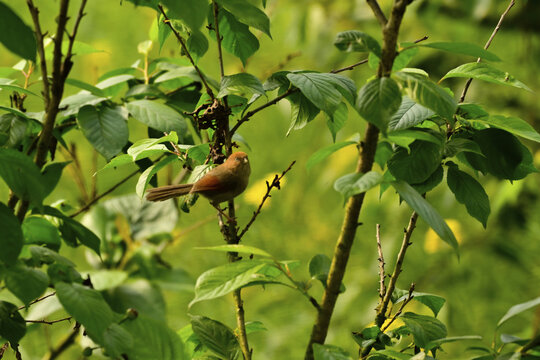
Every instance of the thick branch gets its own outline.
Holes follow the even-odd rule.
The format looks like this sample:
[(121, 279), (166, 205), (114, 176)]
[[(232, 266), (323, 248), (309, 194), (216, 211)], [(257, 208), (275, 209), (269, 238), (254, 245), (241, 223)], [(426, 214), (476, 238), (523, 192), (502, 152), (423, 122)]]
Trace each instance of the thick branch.
[(383, 300), (386, 292), (385, 279), (386, 275), (385, 274), (385, 263), (383, 254), (381, 241), (380, 236), (380, 224), (377, 224), (376, 229), (376, 235), (378, 255), (379, 271), (379, 294), (381, 301)]
[[(511, 0), (505, 11), (504, 11), (499, 20), (490, 37), (483, 48), (487, 50), (491, 44), (495, 36), (499, 30), (505, 17), (509, 12), (512, 7), (514, 6), (515, 2), (515, 0)], [(460, 99), (460, 103), (463, 103), (471, 83), (473, 79), (469, 78), (466, 83), (461, 95)], [(477, 63), (481, 62), (481, 58), (477, 58)]]
[[(350, 198), (345, 209), (345, 216), (335, 250), (327, 281), (327, 285), (322, 299), (321, 308), (317, 316), (306, 351), (305, 359), (309, 360), (313, 359), (312, 343), (324, 343), (327, 335), (331, 317), (339, 294), (339, 289), (343, 279), (358, 225), (358, 219), (365, 195), (363, 193)], [(406, 7), (410, 1), (406, 0), (398, 0), (394, 2), (388, 23), (383, 28), (383, 41), (382, 56), (378, 71), (378, 77), (389, 76), (391, 72), (393, 62), (396, 55), (396, 48), (398, 33)], [(360, 173), (365, 173), (371, 170), (378, 141), (379, 129), (370, 123), (367, 127), (356, 171)]]
[(195, 62), (187, 48), (186, 44), (184, 40), (177, 30), (175, 29), (170, 20), (166, 14), (161, 4), (158, 5), (158, 6), (165, 20), (164, 22), (168, 25), (181, 45), (182, 49), (190, 62), (198, 74), (204, 86), (207, 93), (213, 101), (215, 98), (213, 92), (206, 80), (202, 72)]

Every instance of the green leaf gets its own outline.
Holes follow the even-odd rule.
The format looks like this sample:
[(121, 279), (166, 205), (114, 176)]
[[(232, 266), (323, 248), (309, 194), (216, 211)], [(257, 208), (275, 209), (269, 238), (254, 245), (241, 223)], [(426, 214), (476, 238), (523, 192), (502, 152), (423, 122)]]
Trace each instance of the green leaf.
[(314, 360), (352, 360), (352, 357), (344, 350), (336, 346), (332, 345), (324, 345), (316, 343), (312, 344), (313, 352)]
[(316, 106), (328, 114), (333, 114), (336, 109), (341, 102), (342, 95), (338, 89), (335, 86), (333, 81), (328, 74), (316, 73), (290, 73), (286, 75), (293, 85), (299, 88), (302, 93), (308, 99)]
[[(330, 258), (324, 254), (317, 254), (311, 258), (308, 266), (311, 277), (313, 279), (320, 281), (323, 287), (326, 288), (328, 274), (330, 270), (331, 262)], [(342, 282), (340, 286), (339, 292), (342, 293), (346, 291), (345, 287)]]
[(287, 98), (291, 105), (291, 123), (287, 132), (287, 137), (292, 130), (298, 130), (303, 128), (319, 114), (320, 110), (303, 94), (299, 92), (295, 92), (290, 95)]
[(270, 29), (270, 21), (267, 15), (263, 11), (256, 7), (252, 5), (246, 0), (218, 0), (219, 5), (220, 4), (228, 11), (232, 14), (242, 23), (255, 28), (263, 32), (271, 38)]
[(201, 342), (207, 348), (221, 359), (236, 359), (240, 352), (239, 343), (233, 331), (228, 327), (222, 323), (204, 316), (191, 316), (191, 324), (193, 331)]
[(164, 132), (176, 131), (180, 138), (184, 137), (188, 130), (185, 120), (180, 114), (168, 106), (163, 104), (148, 100), (136, 100), (128, 103), (127, 108), (132, 117), (141, 122), (154, 129)]
[(199, 29), (202, 25), (206, 16), (207, 8), (208, 1), (204, 0), (162, 0), (162, 3), (170, 9), (169, 17), (176, 19), (180, 19), (186, 24), (194, 31)]
[[(161, 143), (171, 142), (178, 145), (178, 138), (177, 133), (173, 131), (166, 135), (159, 138), (152, 138), (139, 140), (129, 147), (127, 153), (132, 159), (134, 161), (140, 160), (154, 155), (160, 155), (167, 152), (170, 152), (165, 145)], [(123, 162), (123, 160), (117, 160), (117, 162)], [(122, 156), (121, 154), (118, 158), (120, 159)]]
[(22, 112), (21, 111), (14, 108), (3, 106), (0, 105), (0, 110), (3, 110), (20, 117), (26, 119), (26, 120), (30, 120), (30, 119), (26, 113)]
[(121, 91), (125, 84), (125, 83), (134, 78), (134, 75), (125, 74), (123, 75), (119, 75), (111, 77), (99, 82), (96, 87), (103, 90), (105, 94), (109, 97), (116, 96)]
[(208, 50), (209, 46), (208, 40), (202, 32), (198, 31), (193, 31), (187, 40), (186, 45), (191, 56), (197, 61), (204, 56)]
[(328, 116), (327, 122), (327, 126), (332, 136), (333, 141), (335, 142), (337, 134), (344, 126), (348, 118), (348, 109), (346, 104), (343, 101), (338, 107), (336, 111), (331, 115), (333, 116)]
[(166, 320), (165, 310), (166, 306), (161, 289), (156, 285), (145, 279), (132, 280), (120, 285), (102, 292), (102, 294), (112, 310), (118, 313), (125, 313), (130, 309), (136, 309), (138, 314), (145, 315), (158, 320), (165, 322)]
[(466, 206), (468, 213), (482, 223), (485, 229), (487, 225), (487, 220), (490, 213), (490, 204), (489, 199), (484, 189), (481, 184), (468, 174), (459, 170), (455, 164), (451, 164), (448, 169), (447, 178), (447, 182), (450, 189), (454, 194), (457, 200)]
[(519, 118), (515, 117), (507, 117), (499, 115), (494, 115), (484, 119), (476, 119), (468, 120), (472, 123), (479, 123), (487, 125), (507, 131), (513, 134), (536, 142), (540, 142), (540, 134), (530, 125), (525, 121)]
[[(417, 301), (425, 305), (430, 308), (433, 312), (436, 317), (444, 304), (446, 300), (442, 297), (436, 295), (418, 292), (413, 292), (413, 300)], [(409, 295), (409, 291), (400, 289), (395, 289), (392, 295), (392, 300), (393, 304), (399, 303), (407, 299)]]
[(146, 169), (140, 176), (136, 186), (136, 192), (139, 197), (143, 197), (147, 187), (149, 183), (155, 174), (161, 169), (170, 163), (178, 159), (177, 155), (172, 155), (162, 159), (162, 160)]
[(69, 161), (65, 162), (56, 162), (47, 164), (44, 168), (42, 172), (42, 182), (44, 190), (45, 197), (49, 195), (56, 187), (59, 181), (62, 174), (63, 169), (71, 162)]
[(20, 314), (18, 310), (18, 307), (11, 303), (4, 301), (0, 301), (0, 337), (1, 337), (7, 340), (13, 345), (17, 345), (24, 336), (26, 332), (26, 323), (24, 319)]
[[(74, 238), (79, 240), (82, 244), (93, 250), (96, 254), (100, 255), (100, 240), (94, 233), (84, 226), (77, 221), (72, 219), (64, 214), (59, 210), (49, 206), (44, 206), (44, 214), (52, 216), (58, 218), (62, 220), (62, 224), (60, 230), (63, 234), (62, 228), (63, 226), (64, 231), (68, 231)], [(65, 236), (63, 236), (65, 241)]]
[(410, 152), (409, 145), (416, 140), (420, 140), (428, 142), (441, 146), (444, 140), (440, 133), (434, 131), (430, 129), (414, 128), (413, 129), (397, 130), (388, 133), (387, 136), (390, 141), (398, 145), (407, 148)]
[(76, 321), (80, 323), (85, 327), (87, 332), (90, 337), (99, 343), (103, 343), (105, 330), (113, 323), (114, 318), (114, 314), (99, 292), (79, 284), (70, 284), (62, 282), (55, 283), (56, 294), (59, 300), (67, 312), (74, 317)]
[(454, 248), (455, 251), (458, 252), (458, 243), (453, 233), (446, 223), (438, 213), (420, 194), (404, 181), (393, 181), (391, 184), (407, 204), (424, 219), (429, 226), (438, 234), (440, 238)]
[(539, 297), (532, 300), (512, 306), (507, 312), (499, 321), (496, 326), (499, 327), (508, 320), (513, 317), (525, 311), (533, 308), (539, 305), (540, 305), (540, 297)]
[(108, 356), (116, 358), (120, 358), (122, 354), (126, 354), (134, 347), (133, 338), (130, 333), (118, 324), (113, 323), (105, 330), (104, 337), (104, 341), (103, 345), (105, 349)]
[(405, 181), (410, 184), (421, 183), (427, 180), (435, 171), (439, 166), (442, 158), (441, 153), (441, 147), (435, 143), (419, 140), (415, 140), (410, 147), (410, 154), (404, 147), (398, 147), (388, 162), (387, 165), (390, 172), (396, 179)]
[[(259, 41), (249, 30), (248, 26), (238, 21), (233, 14), (223, 9), (220, 9), (219, 14), (219, 26), (220, 34), (223, 38), (222, 45), (227, 51), (240, 59), (245, 67), (248, 58), (254, 54), (259, 48)], [(213, 18), (212, 16), (209, 20), (209, 25), (215, 28)]]
[(392, 145), (387, 142), (381, 141), (377, 144), (377, 147), (374, 160), (380, 167), (383, 171), (389, 159), (390, 159), (393, 154), (393, 152)]
[(402, 100), (401, 93), (398, 86), (394, 80), (390, 78), (383, 77), (375, 79), (369, 82), (360, 89), (356, 106), (360, 114), (364, 119), (378, 127), (382, 132), (386, 132), (392, 116), (399, 108)]
[(265, 251), (256, 247), (238, 244), (231, 244), (229, 245), (223, 245), (207, 247), (197, 247), (194, 249), (205, 250), (209, 250), (223, 252), (230, 252), (246, 254), (260, 255), (260, 256), (272, 258), (272, 255)]
[(47, 275), (41, 271), (37, 269), (30, 268), (21, 263), (6, 268), (4, 272), (4, 280), (7, 288), (26, 305), (44, 293), (47, 288), (49, 283), (49, 279)]
[(88, 334), (93, 339), (99, 343), (103, 343), (105, 330), (113, 323), (114, 318), (114, 314), (99, 292), (95, 290), (79, 284), (69, 284), (62, 282), (57, 282), (55, 286), (58, 299), (66, 311), (85, 327)]
[(22, 21), (21, 18), (6, 5), (2, 2), (0, 2), (0, 41), (8, 50), (21, 57), (35, 62), (36, 58), (36, 42), (33, 30)]
[(131, 335), (134, 344), (145, 344), (145, 346), (134, 346), (128, 349), (126, 355), (131, 360), (190, 360), (185, 354), (183, 342), (177, 334), (168, 327), (166, 323), (158, 319), (153, 318), (141, 313), (136, 319), (129, 319), (120, 325)]
[(379, 350), (374, 352), (374, 354), (381, 354), (385, 356), (382, 358), (374, 357), (367, 358), (370, 360), (385, 360), (389, 359), (396, 360), (410, 360), (411, 356), (408, 354), (406, 354), (388, 349), (382, 349), (384, 350)]
[(65, 98), (60, 102), (59, 108), (64, 109), (60, 114), (65, 117), (77, 114), (80, 108), (86, 105), (91, 105), (95, 106), (102, 102), (106, 101), (108, 99), (105, 97), (98, 97), (89, 93), (85, 91), (82, 91), (77, 94)]
[(126, 144), (129, 136), (127, 122), (128, 115), (126, 109), (120, 106), (97, 108), (90, 105), (86, 105), (79, 109), (77, 117), (77, 121), (84, 135), (94, 148), (108, 160), (118, 154)]
[(374, 171), (370, 171), (364, 174), (360, 173), (356, 173), (348, 174), (336, 180), (334, 184), (334, 189), (339, 192), (344, 196), (344, 201), (346, 201), (349, 197), (363, 193), (374, 187), (379, 184), (382, 180), (382, 175)]
[(436, 114), (431, 110), (415, 102), (408, 97), (407, 96), (403, 96), (401, 104), (399, 108), (393, 116), (392, 116), (388, 125), (388, 131), (404, 130), (415, 126), (421, 123), (428, 118)]
[(395, 76), (402, 84), (407, 89), (409, 97), (418, 103), (432, 110), (444, 118), (451, 120), (457, 108), (457, 104), (454, 98), (442, 88), (431, 81), (427, 77), (417, 73), (407, 72), (402, 71), (394, 74)]
[(473, 168), (484, 173), (490, 173), (498, 178), (512, 180), (518, 180), (524, 178), (527, 174), (538, 171), (534, 167), (531, 153), (525, 146), (521, 144), (517, 138), (508, 132), (495, 128), (490, 128), (474, 132), (471, 139), (478, 144), (484, 156), (468, 152), (464, 154), (465, 158)]
[(482, 340), (482, 337), (477, 335), (467, 335), (465, 336), (447, 337), (439, 339), (432, 341), (426, 346), (426, 350), (433, 349), (439, 347), (443, 344), (452, 342), (470, 340)]
[(31, 159), (31, 158), (18, 151), (10, 149), (0, 149), (0, 175), (9, 187), (20, 199), (29, 201), (31, 205), (40, 207), (45, 195), (45, 190), (43, 185), (41, 172)]
[(410, 185), (420, 194), (423, 194), (428, 192), (435, 188), (439, 184), (441, 183), (444, 176), (444, 171), (442, 165), (438, 165), (440, 166), (424, 181), (420, 183), (415, 183)]
[(38, 264), (40, 265), (44, 263), (47, 264), (52, 264), (55, 262), (64, 265), (75, 267), (75, 264), (68, 259), (58, 254), (57, 252), (41, 246), (35, 246), (31, 245), (29, 248), (32, 259)]
[(244, 97), (248, 97), (248, 95), (254, 94), (265, 95), (265, 91), (262, 84), (259, 79), (252, 75), (247, 73), (240, 73), (228, 76), (224, 76), (221, 81), (220, 88), (219, 92), (217, 96), (219, 98), (232, 94), (237, 95)]
[(480, 62), (480, 63), (475, 62), (473, 63), (467, 63), (449, 71), (440, 81), (450, 78), (458, 77), (471, 78), (501, 85), (507, 85), (531, 91), (526, 85), (516, 79), (508, 73), (495, 68), (489, 64)]
[(421, 348), (425, 348), (431, 342), (446, 337), (447, 333), (447, 330), (443, 323), (433, 317), (407, 312), (400, 317), (410, 330), (413, 335), (415, 345)]
[[(419, 52), (417, 47), (413, 47), (411, 48), (407, 48), (403, 50), (401, 50), (395, 58), (392, 67), (392, 71), (395, 72), (401, 70), (407, 66), (410, 62), (418, 53)], [(375, 58), (379, 61), (377, 61), (377, 66), (380, 61), (378, 58)]]
[(38, 97), (39, 98), (41, 98), (41, 96), (29, 90), (16, 85), (4, 84), (0, 84), (0, 90), (5, 90), (15, 92), (22, 93)]
[(45, 218), (34, 216), (26, 217), (22, 225), (22, 229), (26, 245), (27, 244), (44, 245), (54, 250), (58, 251), (61, 245), (61, 239), (57, 228), (47, 220)]
[(246, 332), (248, 335), (255, 332), (264, 331), (268, 331), (268, 330), (261, 321), (250, 321), (250, 322), (246, 322), (245, 326), (246, 328)]
[(190, 306), (200, 301), (220, 297), (239, 288), (249, 285), (250, 283), (273, 282), (273, 279), (264, 274), (268, 267), (274, 266), (267, 261), (259, 260), (242, 260), (211, 269), (203, 273), (197, 280), (195, 287), (195, 298), (191, 301)]
[(0, 203), (0, 227), (2, 230), (2, 236), (0, 236), (0, 247), (3, 251), (0, 251), (0, 261), (6, 264), (10, 265), (15, 263), (22, 248), (24, 240), (22, 230), (19, 222), (16, 216), (14, 215), (12, 210), (2, 203)]
[(318, 150), (312, 155), (310, 157), (306, 163), (306, 168), (309, 170), (315, 165), (325, 160), (329, 156), (335, 152), (343, 148), (354, 144), (358, 144), (358, 142), (352, 141), (345, 141), (343, 142), (339, 142)]
[(345, 31), (337, 34), (333, 44), (341, 51), (354, 52), (371, 52), (380, 57), (381, 55), (381, 48), (379, 43), (374, 38), (367, 34), (359, 31), (351, 30), (349, 31)]
[(479, 58), (490, 61), (500, 61), (499, 57), (487, 50), (482, 47), (472, 43), (460, 42), (435, 42), (431, 43), (424, 43), (416, 45), (422, 47), (426, 47), (440, 50), (456, 54), (460, 54), (467, 55)]
[(105, 92), (101, 89), (97, 87), (77, 79), (67, 78), (65, 81), (65, 83), (90, 92), (90, 93), (99, 97), (106, 97), (106, 96)]
[(444, 157), (453, 157), (462, 152), (470, 152), (482, 155), (481, 149), (477, 143), (471, 140), (465, 138), (453, 137), (445, 143), (444, 148)]
[(13, 148), (17, 146), (24, 140), (28, 126), (28, 120), (24, 118), (11, 113), (7, 114), (0, 115), (0, 133), (7, 134), (7, 138), (2, 146), (9, 148)]

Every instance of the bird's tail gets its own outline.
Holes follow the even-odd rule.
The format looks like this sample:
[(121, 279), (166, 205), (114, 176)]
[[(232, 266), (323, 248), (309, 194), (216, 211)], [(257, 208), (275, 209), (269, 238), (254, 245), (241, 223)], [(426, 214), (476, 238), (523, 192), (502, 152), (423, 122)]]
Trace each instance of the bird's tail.
[(182, 196), (188, 194), (191, 190), (194, 184), (179, 184), (177, 185), (173, 185), (163, 186), (151, 189), (147, 191), (146, 199), (150, 201), (163, 201), (175, 197)]

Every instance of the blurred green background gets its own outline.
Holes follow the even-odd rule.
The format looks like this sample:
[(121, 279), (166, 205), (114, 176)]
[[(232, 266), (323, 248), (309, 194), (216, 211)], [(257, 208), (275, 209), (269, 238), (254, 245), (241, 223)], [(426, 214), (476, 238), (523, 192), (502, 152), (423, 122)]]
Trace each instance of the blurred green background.
[[(492, 212), (486, 229), (470, 217), (445, 186), (440, 185), (426, 197), (447, 220), (461, 242), (459, 262), (448, 246), (431, 233), (421, 219), (414, 234), (398, 287), (406, 289), (414, 281), (417, 291), (442, 295), (447, 301), (439, 317), (448, 326), (449, 336), (482, 335), (486, 345), (491, 343), (497, 322), (510, 306), (540, 296), (540, 227), (539, 176), (534, 174), (512, 184), (488, 178), (481, 180), (491, 198)], [(297, 164), (287, 176), (281, 191), (275, 191), (269, 204), (243, 240), (246, 244), (262, 248), (280, 259), (298, 260), (300, 265), (292, 271), (296, 279), (310, 280), (307, 265), (311, 257), (320, 252), (331, 257), (343, 216), (343, 199), (333, 188), (333, 180), (355, 169), (355, 148), (342, 150), (308, 172), (305, 165), (309, 155), (333, 142), (322, 115), (303, 129), (286, 136), (291, 112), (286, 101), (256, 115), (239, 131), (248, 143), (252, 169), (250, 187), (239, 199), (238, 217), (240, 224), (245, 224), (262, 197), (265, 180), (282, 171), (295, 159)], [(340, 53), (331, 43), (338, 32), (351, 29), (362, 30), (381, 40), (380, 29), (365, 1), (333, 0), (269, 1), (266, 10), (271, 19), (272, 40), (257, 33), (262, 46), (244, 68), (239, 60), (227, 54), (225, 60), (227, 75), (247, 70), (263, 80), (277, 70), (309, 69), (324, 72), (354, 63), (362, 59), (362, 55)], [(379, 198), (378, 189), (368, 192), (360, 220), (363, 224), (359, 229), (345, 280), (347, 291), (340, 296), (327, 342), (344, 348), (354, 355), (357, 350), (350, 333), (361, 330), (374, 320), (378, 283), (375, 226), (380, 222), (387, 272), (391, 270), (411, 210), (389, 191)], [(140, 58), (137, 44), (147, 39), (155, 14), (150, 8), (136, 8), (128, 1), (90, 0), (77, 39), (104, 51), (75, 58), (71, 77), (95, 84), (102, 73), (121, 67), (128, 67)], [(247, 321), (262, 321), (268, 331), (255, 333), (249, 337), (256, 359), (302, 359), (315, 315), (314, 308), (300, 295), (285, 287), (247, 288), (243, 293)], [(409, 7), (403, 22), (400, 41), (412, 41), (427, 35), (431, 41), (464, 41), (483, 45), (509, 2), (497, 0), (417, 0)], [(540, 2), (519, 0), (509, 14), (490, 49), (504, 61), (494, 66), (510, 73), (536, 91), (540, 90), (540, 21)], [(194, 247), (219, 245), (222, 241), (213, 209), (201, 200), (189, 214), (181, 213), (173, 234), (175, 239), (165, 252), (164, 260), (175, 267), (185, 269), (193, 280), (206, 270), (226, 262), (225, 256), (200, 250)], [(519, 116), (540, 130), (540, 104), (536, 93), (474, 81), (467, 99), (480, 103), (493, 114)], [(164, 291), (170, 328), (177, 330), (189, 323), (188, 313), (203, 314), (235, 327), (233, 304), (230, 297), (199, 303), (188, 309), (193, 292), (177, 289)], [(87, 187), (95, 180), (100, 194), (135, 168), (107, 170), (94, 175), (92, 148), (82, 136), (69, 135), (66, 140), (77, 144)], [(475, 59), (422, 48), (410, 66), (424, 68), (436, 82), (450, 69)], [(22, 341), (23, 359), (38, 359), (48, 344), (58, 342), (70, 324), (58, 324), (51, 327), (37, 327)], [(502, 332), (526, 337), (539, 329), (540, 312), (529, 312), (505, 324)], [(46, 200), (51, 203), (62, 198), (77, 206), (83, 203), (79, 188), (68, 168), (59, 187)], [(43, 27), (53, 32), (57, 1), (38, 0)], [(365, 123), (350, 110), (348, 123), (338, 136), (341, 141), (364, 130)], [(210, 50), (200, 63), (205, 72), (218, 79), (219, 74), (214, 41), (210, 40)], [(466, 359), (473, 355), (465, 349), (474, 343), (449, 344), (441, 358)], [(366, 65), (343, 74), (352, 78), (359, 89), (375, 72)], [(93, 269), (82, 250), (63, 247), (62, 253), (79, 262), (81, 271)], [(155, 45), (150, 56), (180, 56), (176, 42), (170, 37), (160, 55)], [(10, 0), (9, 5), (29, 24), (25, 0)], [(106, 198), (135, 193), (135, 177)], [(19, 60), (1, 47), (0, 66), (13, 66)], [(142, 126), (130, 123), (131, 142), (147, 136)], [(459, 96), (464, 84), (464, 79), (451, 79), (444, 82)], [(161, 171), (158, 183), (165, 184), (179, 169)], [(74, 348), (64, 354), (63, 359), (80, 359), (81, 349)], [(317, 299), (323, 293), (320, 284), (313, 282), (310, 291)], [(534, 154), (536, 167), (540, 166), (538, 144), (528, 143)], [(41, 111), (39, 102), (31, 100), (26, 103), (30, 111)], [(0, 183), (1, 200), (7, 199), (7, 187)], [(0, 93), (0, 105), (10, 104), (7, 95)], [(379, 0), (385, 11), (391, 6), (391, 0)], [(411, 305), (414, 311), (429, 313), (420, 305)], [(66, 96), (79, 90), (67, 86)], [(97, 170), (104, 166), (105, 160), (99, 157)]]

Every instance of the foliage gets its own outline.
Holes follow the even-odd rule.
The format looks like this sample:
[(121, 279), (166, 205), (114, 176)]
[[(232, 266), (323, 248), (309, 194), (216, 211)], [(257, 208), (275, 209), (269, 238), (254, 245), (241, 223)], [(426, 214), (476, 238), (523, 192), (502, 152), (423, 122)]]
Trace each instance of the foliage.
[[(38, 9), (28, 0), (31, 27), (4, 1), (0, 1), (0, 43), (22, 60), (11, 69), (0, 68), (0, 89), (10, 94), (10, 105), (0, 106), (0, 177), (10, 191), (0, 204), (0, 224), (4, 232), (0, 239), (0, 277), (2, 284), (0, 307), (0, 338), (13, 348), (17, 357), (31, 349), (23, 342), (34, 336), (32, 321), (46, 326), (69, 320), (74, 322), (66, 344), (50, 351), (62, 353), (81, 333), (87, 346), (82, 355), (135, 359), (250, 359), (258, 353), (248, 345), (248, 334), (267, 329), (259, 322), (245, 322), (242, 296), (247, 288), (263, 288), (270, 293), (281, 287), (302, 295), (317, 311), (318, 318), (306, 352), (307, 359), (352, 359), (346, 350), (316, 338), (323, 315), (327, 333), (333, 308), (325, 299), (348, 291), (343, 279), (349, 254), (342, 256), (339, 244), (332, 259), (323, 254), (314, 255), (307, 266), (311, 280), (298, 280), (292, 270), (300, 264), (262, 248), (239, 243), (259, 214), (266, 199), (291, 167), (266, 184), (266, 192), (250, 221), (236, 220), (234, 202), (229, 203), (227, 222), (220, 216), (220, 229), (226, 244), (201, 247), (211, 254), (227, 253), (230, 262), (205, 269), (194, 282), (185, 270), (164, 259), (174, 243), (179, 206), (185, 214), (193, 210), (198, 198), (190, 195), (179, 203), (150, 203), (142, 199), (148, 186), (156, 186), (158, 172), (178, 170), (177, 181), (194, 182), (246, 140), (237, 131), (259, 113), (286, 98), (291, 108), (288, 135), (323, 117), (334, 144), (316, 150), (305, 165), (313, 173), (337, 151), (354, 146), (360, 151), (351, 156), (360, 163), (355, 172), (333, 176), (333, 188), (343, 196), (346, 215), (338, 241), (355, 235), (360, 211), (367, 192), (379, 186), (380, 197), (392, 187), (394, 205), (403, 200), (413, 211), (392, 275), (386, 273), (379, 233), (380, 296), (375, 323), (351, 334), (362, 359), (438, 359), (448, 343), (481, 340), (477, 335), (451, 336), (439, 315), (446, 301), (440, 296), (395, 287), (418, 216), (459, 255), (459, 240), (434, 205), (432, 189), (447, 187), (454, 200), (464, 205), (467, 213), (486, 228), (493, 208), (484, 178), (515, 181), (537, 172), (531, 150), (523, 140), (540, 143), (540, 134), (522, 118), (475, 104), (456, 100), (453, 78), (468, 78), (529, 91), (529, 86), (485, 61), (499, 62), (499, 56), (477, 45), (464, 42), (404, 42), (396, 45), (401, 18), (385, 28), (381, 42), (377, 34), (348, 29), (335, 35), (334, 46), (339, 52), (361, 54), (365, 60), (334, 71), (252, 69), (234, 73), (223, 65), (228, 61), (240, 61), (246, 68), (273, 36), (265, 0), (261, 7), (245, 0), (183, 1), (130, 0), (139, 12), (146, 8), (156, 19), (150, 32), (153, 39), (138, 43), (139, 59), (131, 67), (114, 69), (91, 83), (72, 77), (71, 70), (81, 56), (99, 51), (76, 39), (87, 1), (61, 1), (56, 19), (56, 35), (41, 28)], [(113, 174), (115, 185), (102, 194), (87, 194), (76, 147), (70, 140), (85, 138), (106, 164), (93, 172)], [(475, 359), (535, 359), (540, 351), (537, 334), (524, 339), (502, 333), (491, 346), (475, 346), (485, 354)], [(480, 58), (449, 70), (435, 83), (436, 72), (429, 68), (410, 67), (420, 48)], [(194, 314), (200, 304), (233, 294), (237, 328), (226, 325), (226, 319)], [(169, 321), (164, 296), (169, 291), (194, 293), (186, 310), (191, 320), (180, 328)], [(85, 200), (79, 210), (73, 201), (50, 201), (62, 186), (68, 167), (74, 168)], [(494, 333), (511, 318), (538, 305), (538, 298), (511, 307), (498, 323)], [(367, 62), (375, 71), (375, 76), (361, 82), (342, 74)], [(135, 175), (139, 177), (130, 195), (100, 200)], [(85, 248), (89, 271), (59, 253), (69, 252), (68, 248)], [(170, 37), (182, 56), (153, 56), (153, 45), (161, 51)], [(404, 14), (408, 1), (395, 0), (391, 12)], [(29, 313), (54, 297), (54, 310)], [(336, 142), (337, 136), (355, 122), (348, 140)], [(62, 312), (69, 317), (49, 322), (45, 317)], [(318, 281), (323, 286), (323, 302), (313, 289)], [(128, 166), (135, 170), (123, 179), (117, 173)], [(74, 94), (64, 93), (65, 84), (81, 90)], [(75, 16), (68, 15), (68, 6), (80, 5)], [(424, 304), (433, 314), (423, 314), (415, 305)], [(70, 161), (56, 161), (57, 151)], [(363, 137), (356, 136), (359, 127), (367, 129)], [(449, 78), (450, 89), (439, 85)], [(208, 50), (211, 45), (219, 49), (216, 55)], [(366, 275), (354, 274), (356, 282)]]

